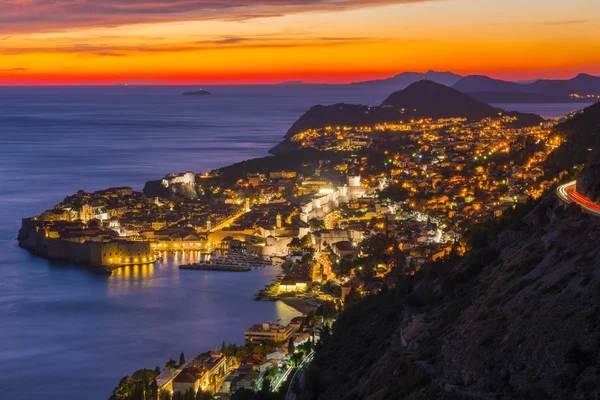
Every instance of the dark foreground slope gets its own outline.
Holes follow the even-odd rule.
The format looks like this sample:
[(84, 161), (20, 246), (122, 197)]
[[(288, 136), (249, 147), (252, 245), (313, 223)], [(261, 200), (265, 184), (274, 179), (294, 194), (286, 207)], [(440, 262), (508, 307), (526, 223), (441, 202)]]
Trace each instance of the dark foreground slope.
[(577, 192), (581, 194), (596, 203), (600, 203), (600, 164), (595, 164), (589, 166), (585, 168), (578, 174), (577, 179), (576, 188)]
[[(465, 237), (473, 249), (462, 258), (455, 256), (445, 262), (426, 265), (414, 275), (401, 277), (396, 288), (368, 298), (341, 315), (335, 327), (333, 337), (324, 343), (307, 375), (307, 384), (300, 398), (305, 399), (597, 399), (600, 395), (600, 218), (583, 213), (575, 204), (565, 209), (550, 191), (539, 200), (508, 210), (502, 218), (471, 229)], [(600, 103), (555, 128), (567, 142), (551, 155), (547, 167), (556, 171), (571, 170), (575, 163), (592, 163), (600, 158)], [(401, 345), (399, 331), (415, 313), (426, 313), (430, 323), (422, 334), (410, 341), (407, 349)]]
[[(400, 281), (397, 288), (370, 298), (350, 309), (337, 321), (333, 337), (325, 342), (307, 376), (307, 384), (300, 399), (590, 399), (600, 394), (600, 250), (600, 219), (582, 213), (576, 208), (562, 209), (552, 194), (539, 202), (522, 206), (493, 224), (471, 233), (474, 249), (459, 261), (430, 265), (413, 276)], [(426, 312), (430, 322), (429, 327), (406, 348), (401, 346), (398, 331), (407, 323), (407, 317), (418, 312)]]
[(571, 170), (574, 166), (585, 164), (590, 165), (600, 161), (600, 103), (597, 103), (585, 109), (579, 114), (563, 123), (560, 124), (555, 127), (555, 132), (567, 141), (549, 156), (547, 164), (550, 173), (554, 175), (563, 170)]

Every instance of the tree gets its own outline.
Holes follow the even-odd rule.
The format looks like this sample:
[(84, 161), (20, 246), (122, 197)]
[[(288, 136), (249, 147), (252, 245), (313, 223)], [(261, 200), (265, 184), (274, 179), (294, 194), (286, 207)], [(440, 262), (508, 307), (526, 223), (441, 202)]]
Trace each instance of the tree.
[(291, 356), (294, 352), (295, 348), (294, 343), (294, 338), (292, 337), (290, 337), (288, 344), (288, 355)]
[(148, 391), (147, 394), (143, 400), (150, 399), (157, 399), (158, 397), (158, 386), (155, 378), (150, 383), (148, 387)]
[(293, 251), (294, 250), (298, 250), (302, 247), (300, 239), (298, 237), (294, 237), (290, 242), (288, 245), (288, 248)]
[(316, 312), (317, 315), (321, 315), (324, 319), (328, 319), (328, 320), (332, 319), (336, 317), (337, 313), (336, 305), (334, 301), (329, 300), (324, 302), (319, 306), (319, 307)]
[(336, 274), (342, 276), (348, 276), (352, 268), (356, 267), (357, 259), (352, 255), (347, 255), (341, 259), (338, 265), (336, 265)]
[(304, 235), (300, 240), (302, 249), (312, 249), (312, 241), (309, 235)]
[(255, 392), (251, 390), (246, 388), (242, 388), (234, 392), (233, 394), (230, 398), (230, 400), (255, 400), (257, 397)]
[(323, 220), (315, 218), (312, 219), (308, 221), (311, 231), (316, 231), (325, 229), (325, 224)]
[(208, 392), (202, 390), (198, 390), (198, 391), (196, 395), (195, 400), (211, 400), (215, 398)]
[(176, 361), (171, 357), (167, 363), (166, 362), (165, 368), (176, 369), (177, 367)]
[(237, 358), (241, 358), (245, 357), (249, 355), (249, 352), (247, 348), (245, 347), (241, 347), (236, 350), (235, 355)]
[(121, 380), (118, 386), (113, 390), (113, 394), (110, 396), (109, 400), (127, 400), (131, 399), (134, 390), (132, 377), (128, 376), (124, 376)]
[(225, 354), (228, 356), (235, 356), (237, 351), (237, 347), (235, 344), (231, 343), (227, 346), (227, 351)]
[(277, 366), (273, 366), (273, 367), (267, 369), (264, 376), (267, 379), (272, 380), (277, 374), (278, 370), (279, 370)]
[(322, 327), (319, 330), (320, 339), (319, 337), (319, 343), (323, 343), (327, 341), (331, 336), (332, 333), (330, 325), (326, 323), (324, 323)]
[(172, 395), (170, 391), (168, 390), (163, 390), (159, 392), (158, 400), (172, 400)]
[(296, 352), (292, 354), (290, 360), (292, 365), (298, 368), (302, 360), (303, 355), (304, 354), (300, 352)]
[(270, 379), (269, 379), (265, 377), (262, 382), (261, 390), (262, 394), (265, 394), (271, 392), (271, 384)]
[(135, 371), (133, 375), (122, 378), (118, 386), (113, 391), (110, 400), (139, 400), (156, 399), (158, 395), (158, 389), (156, 385), (155, 378), (161, 370), (141, 369), (142, 370)]
[(347, 309), (357, 304), (361, 301), (362, 301), (362, 296), (356, 289), (352, 288), (348, 294), (346, 296), (344, 300), (344, 309)]
[(175, 392), (173, 395), (173, 400), (195, 400), (196, 397), (193, 389), (190, 389), (184, 393), (179, 392)]
[(179, 366), (181, 366), (185, 364), (185, 357), (183, 352), (181, 352), (179, 359)]

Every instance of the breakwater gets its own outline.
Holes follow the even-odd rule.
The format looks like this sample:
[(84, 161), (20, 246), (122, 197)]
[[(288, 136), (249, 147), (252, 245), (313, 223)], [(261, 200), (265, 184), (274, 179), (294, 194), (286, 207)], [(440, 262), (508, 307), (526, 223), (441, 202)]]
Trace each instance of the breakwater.
[(178, 266), (181, 269), (199, 270), (218, 271), (225, 271), (240, 272), (251, 271), (252, 268), (249, 266), (238, 266), (216, 265), (212, 265), (193, 263), (195, 264), (187, 264)]

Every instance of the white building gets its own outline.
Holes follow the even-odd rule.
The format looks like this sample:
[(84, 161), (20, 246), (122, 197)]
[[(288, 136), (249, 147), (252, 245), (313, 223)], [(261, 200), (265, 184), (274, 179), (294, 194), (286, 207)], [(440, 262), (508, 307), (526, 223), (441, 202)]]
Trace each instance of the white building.
[(169, 186), (177, 183), (186, 184), (191, 186), (195, 186), (195, 173), (189, 171), (183, 174), (171, 174), (162, 179), (162, 185), (165, 187), (169, 187)]
[(345, 204), (355, 199), (362, 197), (366, 192), (364, 187), (360, 183), (360, 176), (349, 176), (347, 179), (347, 185), (337, 187), (337, 189), (321, 189), (318, 195), (310, 201), (300, 206), (300, 220), (306, 223), (313, 218), (319, 218), (334, 210), (341, 204)]

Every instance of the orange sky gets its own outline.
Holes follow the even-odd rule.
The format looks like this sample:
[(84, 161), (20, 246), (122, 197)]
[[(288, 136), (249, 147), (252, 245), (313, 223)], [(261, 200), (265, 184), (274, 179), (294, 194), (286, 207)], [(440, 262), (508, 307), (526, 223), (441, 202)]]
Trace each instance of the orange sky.
[(312, 82), (347, 82), (386, 77), (405, 71), (450, 70), (460, 74), (481, 73), (504, 79), (567, 78), (582, 72), (600, 75), (600, 1), (592, 0), (258, 0), (215, 1), (211, 0), (102, 0), (65, 0), (58, 2), (39, 0), (6, 0), (0, 3), (0, 85), (42, 84), (203, 83), (273, 83), (289, 80)]

